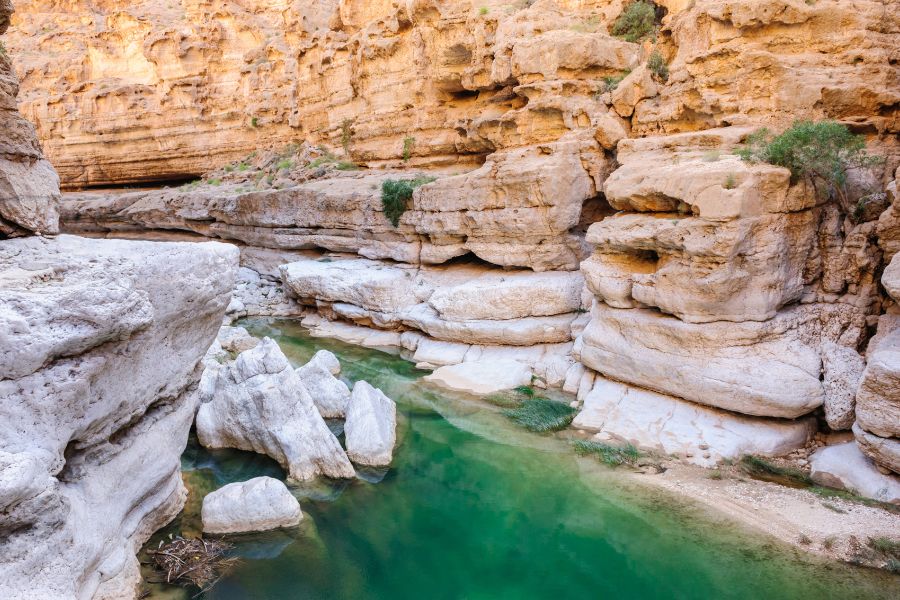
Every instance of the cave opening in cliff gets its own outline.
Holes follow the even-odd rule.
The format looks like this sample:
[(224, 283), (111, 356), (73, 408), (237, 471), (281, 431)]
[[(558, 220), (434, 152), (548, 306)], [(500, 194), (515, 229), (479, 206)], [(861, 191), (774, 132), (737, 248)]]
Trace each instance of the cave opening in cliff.
[(79, 185), (63, 186), (63, 191), (95, 191), (99, 192), (108, 191), (139, 190), (149, 190), (169, 188), (176, 188), (202, 180), (202, 174), (172, 174), (151, 179), (122, 181), (121, 183), (105, 183), (93, 185)]

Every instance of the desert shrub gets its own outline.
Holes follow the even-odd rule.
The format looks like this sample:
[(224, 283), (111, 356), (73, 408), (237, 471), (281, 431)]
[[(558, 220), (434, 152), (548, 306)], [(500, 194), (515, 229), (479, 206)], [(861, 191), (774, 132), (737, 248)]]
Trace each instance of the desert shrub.
[(764, 162), (788, 168), (794, 181), (806, 180), (820, 196), (835, 201), (843, 214), (852, 214), (854, 205), (847, 188), (849, 172), (856, 169), (871, 169), (881, 164), (883, 160), (867, 153), (863, 136), (855, 135), (845, 126), (834, 121), (798, 121), (780, 135), (773, 135), (768, 129), (760, 129), (748, 137), (744, 146), (736, 152), (743, 160), (751, 162)]
[(626, 71), (621, 74), (613, 76), (609, 76), (603, 77), (603, 92), (610, 92), (614, 91), (617, 87), (631, 71)]
[(634, 465), (641, 456), (641, 452), (631, 444), (627, 444), (623, 446), (615, 446), (601, 442), (581, 440), (576, 440), (573, 444), (576, 452), (580, 455), (591, 455), (595, 456), (606, 465), (613, 467), (619, 466), (625, 464)]
[(489, 8), (485, 6), (483, 6), (479, 8), (479, 15), (484, 16), (488, 14), (489, 14)]
[(664, 59), (658, 50), (654, 50), (649, 56), (647, 64), (648, 68), (656, 79), (662, 82), (666, 82), (669, 77), (669, 69)]
[(530, 431), (539, 432), (544, 432), (560, 430), (568, 426), (574, 418), (577, 410), (564, 403), (538, 397), (530, 397), (523, 400), (517, 408), (505, 410), (503, 414)]
[(381, 196), (383, 208), (383, 212), (390, 222), (396, 227), (399, 225), (399, 220), (406, 211), (408, 207), (408, 203), (412, 196), (415, 189), (423, 185), (435, 181), (434, 177), (419, 177), (409, 180), (399, 180), (387, 179), (382, 184)]
[(879, 553), (889, 558), (900, 559), (900, 540), (895, 540), (885, 537), (869, 538), (869, 546)]
[(257, 128), (259, 124), (258, 119), (258, 118), (254, 116), (254, 117), (251, 118), (250, 123), (250, 124), (252, 128)]
[(638, 0), (628, 5), (614, 22), (611, 30), (612, 34), (629, 42), (638, 42), (644, 39), (655, 36), (657, 30), (656, 11), (656, 5), (651, 2), (643, 0)]
[(288, 170), (293, 168), (294, 164), (292, 160), (288, 159), (283, 159), (277, 163), (275, 167), (277, 171), (284, 170)]

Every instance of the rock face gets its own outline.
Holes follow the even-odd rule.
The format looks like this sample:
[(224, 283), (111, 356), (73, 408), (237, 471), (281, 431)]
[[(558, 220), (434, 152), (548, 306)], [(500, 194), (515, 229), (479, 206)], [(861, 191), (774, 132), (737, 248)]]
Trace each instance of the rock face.
[(885, 502), (900, 504), (900, 480), (894, 476), (882, 474), (871, 460), (862, 453), (856, 444), (849, 442), (833, 446), (828, 446), (817, 451), (810, 457), (811, 477), (818, 484), (839, 489), (844, 489), (863, 496)]
[(300, 504), (281, 481), (270, 477), (258, 477), (245, 482), (228, 484), (204, 497), (201, 512), (203, 532), (214, 534), (223, 534), (262, 531), (294, 526), (300, 523), (302, 516)]
[(256, 347), (241, 353), (232, 364), (208, 366), (210, 383), (204, 387), (205, 394), (196, 421), (198, 437), (202, 445), (213, 448), (231, 447), (266, 454), (280, 463), (288, 472), (289, 479), (306, 480), (322, 475), (337, 478), (353, 478), (354, 470), (338, 441), (327, 427), (299, 376), (273, 339), (266, 338)]
[(597, 439), (626, 442), (667, 455), (675, 454), (691, 463), (710, 467), (724, 459), (738, 459), (745, 454), (776, 456), (804, 445), (815, 431), (814, 419), (793, 421), (771, 419), (765, 420), (750, 418), (715, 409), (601, 378), (584, 400), (584, 407), (572, 423), (575, 428), (598, 432)]
[(387, 466), (391, 463), (396, 442), (396, 404), (379, 390), (364, 381), (360, 381), (355, 384), (347, 411), (344, 429), (348, 456), (354, 463), (370, 466)]
[[(868, 355), (868, 361), (856, 395), (856, 423), (853, 428), (862, 451), (880, 465), (900, 474), (900, 319), (890, 313), (880, 317), (877, 336), (871, 340)], [(900, 255), (895, 255), (883, 274), (882, 283), (895, 302), (900, 302)]]
[(669, 133), (762, 121), (780, 128), (796, 119), (834, 118), (877, 132), (897, 133), (897, 74), (890, 61), (896, 42), (895, 18), (879, 0), (848, 3), (829, 0), (808, 4), (782, 0), (701, 0), (693, 3), (668, 1), (656, 43), (671, 72), (664, 82), (645, 68), (647, 49), (607, 35), (623, 3), (547, 1), (484, 6), (471, 0), (384, 2), (361, 0), (300, 1), (287, 4), (223, 4), (191, 0), (169, 5), (159, 0), (48, 3), (43, 0), (23, 0), (9, 40), (23, 83), (23, 112), (35, 124), (66, 185), (93, 185), (192, 176), (237, 159), (264, 144), (299, 139), (341, 147), (356, 162), (473, 163), (494, 150), (551, 142), (573, 131), (584, 131), (607, 149), (629, 134)]
[(233, 286), (238, 257), (237, 248), (219, 244), (162, 244), (146, 242), (101, 241), (62, 236), (51, 240), (34, 237), (0, 241), (0, 352), (5, 357), (0, 368), (0, 401), (6, 408), (0, 429), (2, 527), (0, 594), (5, 598), (47, 598), (134, 597), (140, 580), (135, 553), (154, 531), (175, 517), (186, 497), (180, 474), (180, 460), (199, 400), (196, 391), (200, 361), (218, 331)]
[[(43, 156), (34, 127), (19, 114), (17, 107), (18, 82), (12, 70), (11, 56), (0, 46), (0, 132), (4, 134), (0, 138), (0, 239), (30, 235), (35, 233), (52, 235), (58, 233), (57, 203), (59, 199), (59, 178), (51, 165)], [(0, 0), (0, 36), (7, 31), (13, 6), (6, 0)]]

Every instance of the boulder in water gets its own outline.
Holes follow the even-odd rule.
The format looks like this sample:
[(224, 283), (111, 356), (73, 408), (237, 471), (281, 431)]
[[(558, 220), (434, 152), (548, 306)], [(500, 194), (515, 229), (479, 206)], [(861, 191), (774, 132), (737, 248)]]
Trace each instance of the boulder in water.
[(351, 460), (358, 464), (370, 466), (388, 466), (391, 462), (396, 439), (396, 404), (382, 392), (363, 380), (355, 384), (347, 411), (345, 430), (347, 452)]
[(203, 501), (201, 514), (204, 533), (219, 534), (264, 531), (297, 525), (302, 519), (300, 504), (281, 481), (270, 477), (259, 477), (245, 482), (229, 484), (207, 495)]
[(213, 448), (236, 448), (266, 454), (279, 462), (287, 470), (290, 480), (307, 480), (320, 475), (338, 478), (354, 477), (354, 470), (337, 439), (328, 428), (305, 387), (276, 342), (266, 337), (256, 348), (242, 352), (233, 363), (214, 368), (201, 387), (204, 402), (197, 415), (197, 433), (202, 445)]

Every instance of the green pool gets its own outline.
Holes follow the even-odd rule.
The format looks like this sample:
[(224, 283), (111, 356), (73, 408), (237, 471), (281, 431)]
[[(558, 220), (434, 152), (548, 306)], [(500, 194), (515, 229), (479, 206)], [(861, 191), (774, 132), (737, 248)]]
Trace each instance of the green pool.
[[(295, 322), (255, 320), (243, 324), (255, 334), (275, 337), (289, 357), (300, 364), (322, 347), (338, 354), (348, 380), (366, 379), (398, 402), (401, 443), (389, 472), (366, 471), (359, 480), (337, 484), (323, 482), (295, 489), (306, 515), (300, 529), (236, 538), (236, 552), (244, 558), (238, 567), (202, 597), (219, 600), (370, 599), (488, 600), (563, 599), (767, 599), (900, 598), (900, 579), (880, 572), (821, 562), (710, 517), (665, 495), (640, 487), (623, 474), (606, 469), (589, 458), (577, 458), (564, 440), (519, 431), (492, 407), (429, 390), (411, 364), (389, 354), (309, 337)], [(284, 478), (277, 465), (265, 457), (234, 451), (208, 452), (192, 442), (182, 461), (192, 496), (183, 516), (153, 540), (173, 532), (196, 533), (201, 495), (226, 483), (264, 474)], [(156, 586), (153, 597), (190, 597), (182, 590)]]

